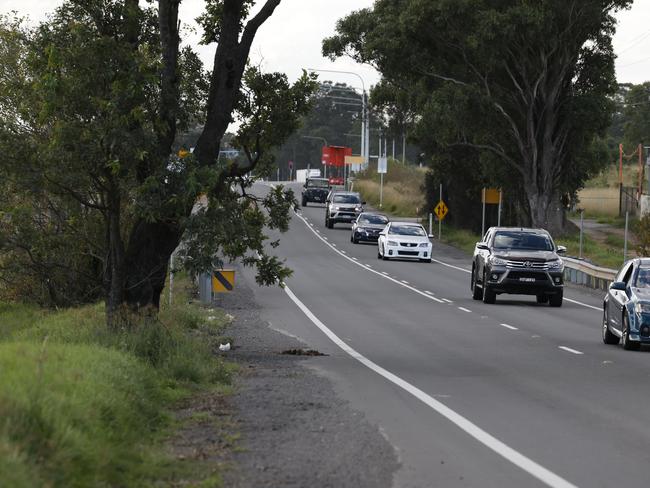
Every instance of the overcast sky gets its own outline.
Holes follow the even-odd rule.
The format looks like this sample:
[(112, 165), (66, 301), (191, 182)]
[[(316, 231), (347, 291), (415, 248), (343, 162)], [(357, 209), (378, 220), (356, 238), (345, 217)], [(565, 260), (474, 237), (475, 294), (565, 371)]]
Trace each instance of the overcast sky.
[[(379, 75), (370, 67), (358, 65), (347, 59), (342, 59), (332, 62), (321, 56), (321, 40), (334, 33), (336, 21), (352, 11), (371, 6), (374, 0), (283, 0), (275, 13), (260, 30), (253, 46), (250, 59), (256, 63), (261, 62), (265, 70), (286, 72), (292, 80), (299, 76), (303, 68), (313, 68), (346, 71), (352, 71), (359, 74), (367, 87), (378, 81)], [(619, 82), (641, 83), (650, 79), (650, 0), (636, 0), (632, 8), (617, 15), (619, 22), (618, 31), (613, 43), (618, 57), (616, 64)], [(13, 9), (38, 21), (60, 1), (54, 0), (0, 0), (0, 11), (7, 13)], [(193, 19), (199, 15), (204, 4), (203, 0), (184, 0), (181, 5), (181, 19), (184, 24), (193, 25)], [(321, 78), (344, 82), (360, 88), (361, 81), (353, 75), (321, 73)], [(214, 47), (197, 47), (206, 65), (211, 66), (211, 59), (214, 51)], [(196, 43), (198, 37), (187, 39), (192, 44)]]

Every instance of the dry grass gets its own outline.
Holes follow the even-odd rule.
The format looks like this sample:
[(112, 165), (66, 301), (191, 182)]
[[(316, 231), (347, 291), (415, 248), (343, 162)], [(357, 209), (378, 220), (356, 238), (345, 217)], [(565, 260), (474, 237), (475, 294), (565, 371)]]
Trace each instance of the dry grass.
[[(406, 217), (413, 217), (418, 215), (425, 204), (424, 193), (422, 189), (426, 172), (425, 168), (406, 165), (390, 161), (388, 174), (384, 175), (383, 198), (382, 210), (395, 216)], [(372, 169), (358, 175), (354, 183), (354, 190), (360, 192), (365, 200), (373, 206), (379, 209), (380, 183), (380, 177)]]
[[(619, 184), (619, 168), (618, 163), (611, 165), (601, 171), (600, 174), (585, 183), (585, 188), (618, 188)], [(638, 163), (623, 164), (623, 182), (624, 186), (638, 186), (639, 170)]]
[(578, 207), (584, 209), (587, 216), (600, 216), (604, 215), (611, 216), (617, 216), (619, 211), (619, 190), (617, 186), (616, 188), (585, 188), (578, 193), (579, 201)]

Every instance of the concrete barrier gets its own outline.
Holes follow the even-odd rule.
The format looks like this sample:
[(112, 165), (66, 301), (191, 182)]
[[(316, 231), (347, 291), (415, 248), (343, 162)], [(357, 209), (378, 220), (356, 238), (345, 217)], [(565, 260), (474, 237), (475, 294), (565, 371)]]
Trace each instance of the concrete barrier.
[(617, 271), (613, 269), (596, 266), (583, 260), (565, 257), (563, 259), (565, 266), (565, 281), (582, 285), (594, 289), (606, 291), (610, 283), (614, 281)]

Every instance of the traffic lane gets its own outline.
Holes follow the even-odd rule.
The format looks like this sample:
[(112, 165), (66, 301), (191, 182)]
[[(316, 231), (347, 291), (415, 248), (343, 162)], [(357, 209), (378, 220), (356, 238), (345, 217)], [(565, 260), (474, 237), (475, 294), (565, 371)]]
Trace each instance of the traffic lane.
[[(589, 308), (566, 300), (562, 309), (557, 309), (535, 303), (534, 297), (521, 295), (500, 295), (496, 305), (486, 305), (471, 299), (469, 288), (469, 274), (454, 268), (437, 264), (429, 266), (419, 263), (403, 261), (376, 262), (371, 259), (376, 256), (376, 245), (362, 246), (354, 245), (346, 241), (348, 231), (344, 230), (344, 237), (332, 231), (322, 234), (340, 249), (361, 262), (367, 264), (371, 261), (373, 267), (401, 281), (407, 282), (423, 290), (431, 291), (440, 298), (450, 300), (466, 308), (482, 314), (491, 314), (503, 323), (535, 333), (547, 333), (558, 334), (557, 341), (572, 344), (584, 344), (600, 346), (600, 311), (596, 310), (600, 301), (593, 294), (583, 293), (579, 298), (584, 302), (590, 301), (595, 304)], [(446, 256), (435, 256), (447, 260)]]
[[(434, 313), (420, 301), (413, 301), (414, 294), (375, 290), (380, 285), (373, 281), (372, 288), (379, 296), (393, 296), (393, 302), (408, 309), (409, 320), (396, 321), (394, 316), (383, 313), (374, 318), (371, 312), (378, 302), (376, 296), (370, 297), (357, 291), (369, 286), (367, 282), (348, 288), (353, 278), (339, 275), (341, 297), (356, 297), (356, 303), (339, 302), (321, 309), (316, 302), (310, 305), (318, 316), (325, 316), (334, 329), (340, 323), (344, 323), (344, 333), (374, 360), (405, 377), (427, 391), (437, 392), (441, 386), (447, 391), (451, 402), (470, 418), (480, 419), (481, 425), (489, 425), (505, 435), (514, 427), (509, 435), (522, 436), (521, 442), (534, 441), (526, 448), (535, 449), (538, 430), (551, 437), (557, 436), (570, 449), (564, 450), (555, 445), (543, 444), (541, 456), (561, 454), (554, 464), (571, 459), (566, 469), (577, 469), (578, 474), (588, 472), (605, 459), (611, 445), (610, 434), (601, 436), (591, 430), (591, 426), (603, 420), (603, 414), (617, 408), (616, 402), (608, 405), (599, 398), (601, 406), (594, 410), (592, 398), (582, 405), (584, 394), (575, 399), (571, 396), (583, 385), (593, 390), (593, 383), (586, 382), (585, 377), (593, 380), (592, 365), (585, 367), (585, 363), (574, 363), (574, 358), (546, 346), (544, 341), (532, 341), (526, 348), (520, 335), (496, 336), (492, 328), (474, 325), (469, 319), (458, 326), (459, 318), (449, 313), (455, 309), (439, 305)], [(292, 278), (297, 280), (301, 295), (307, 301), (319, 292), (308, 288), (316, 283), (297, 274)], [(565, 423), (556, 412), (574, 412), (584, 412), (586, 423)], [(327, 247), (305, 261), (292, 264), (296, 270), (304, 269), (319, 258), (332, 258)], [(289, 250), (288, 255), (298, 260), (302, 250), (315, 248), (301, 241), (298, 248)], [(354, 325), (363, 324), (363, 318), (368, 319), (372, 333), (354, 332)], [(429, 340), (422, 324), (435, 327), (436, 341)], [(571, 454), (577, 450), (590, 454), (579, 460)], [(631, 470), (640, 459), (636, 458), (622, 469)], [(531, 432), (525, 428), (532, 423), (537, 426)], [(513, 398), (513, 392), (521, 392), (522, 398)], [(494, 372), (490, 372), (490, 365), (500, 365)], [(359, 310), (365, 310), (363, 317), (356, 316)], [(606, 386), (597, 381), (598, 391)], [(446, 344), (454, 345), (445, 354)], [(575, 375), (564, 375), (571, 368)], [(594, 446), (607, 446), (603, 451)], [(649, 399), (643, 394), (642, 403)], [(629, 435), (635, 438), (632, 428)], [(484, 392), (482, 385), (489, 385)], [(432, 312), (437, 320), (431, 320)], [(328, 270), (337, 268), (328, 265)], [(597, 479), (604, 479), (601, 473)]]
[[(305, 341), (305, 347), (313, 348), (328, 355), (311, 359), (305, 364), (331, 379), (338, 394), (349, 402), (352, 408), (363, 413), (367, 420), (378, 426), (397, 451), (401, 466), (395, 477), (394, 486), (419, 488), (425, 486), (461, 487), (465, 486), (498, 487), (544, 486), (528, 474), (517, 468), (500, 456), (489, 451), (480, 444), (462, 433), (452, 424), (442, 417), (434, 413), (425, 405), (344, 353), (307, 321), (281, 289), (276, 287), (264, 288), (252, 286), (255, 290), (256, 301), (260, 305), (262, 317), (275, 329)], [(253, 272), (246, 269), (243, 273), (245, 281), (254, 284)], [(349, 337), (345, 341), (353, 343)]]

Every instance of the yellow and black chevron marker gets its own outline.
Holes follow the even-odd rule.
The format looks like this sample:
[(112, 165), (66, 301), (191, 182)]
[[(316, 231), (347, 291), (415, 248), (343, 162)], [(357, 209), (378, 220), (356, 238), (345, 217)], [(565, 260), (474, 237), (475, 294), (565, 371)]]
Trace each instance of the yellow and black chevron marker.
[(215, 293), (226, 293), (230, 292), (234, 289), (235, 281), (235, 270), (214, 270), (212, 276), (212, 291)]

